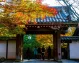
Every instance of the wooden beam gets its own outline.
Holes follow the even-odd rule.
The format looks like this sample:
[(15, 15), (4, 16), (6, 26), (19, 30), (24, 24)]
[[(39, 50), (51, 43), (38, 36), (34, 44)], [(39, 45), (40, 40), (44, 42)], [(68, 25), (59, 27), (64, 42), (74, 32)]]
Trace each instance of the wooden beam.
[(6, 59), (8, 59), (8, 40), (6, 40)]
[(45, 25), (45, 27), (50, 26), (56, 26), (65, 27), (69, 26), (67, 27), (77, 27), (78, 25), (78, 23), (77, 22), (73, 22), (61, 23), (60, 22), (58, 23), (55, 22), (53, 23), (41, 24), (42, 23), (37, 24), (39, 23), (35, 24), (28, 24), (24, 26), (29, 27), (35, 27), (39, 26), (42, 27), (40, 26), (44, 27)]

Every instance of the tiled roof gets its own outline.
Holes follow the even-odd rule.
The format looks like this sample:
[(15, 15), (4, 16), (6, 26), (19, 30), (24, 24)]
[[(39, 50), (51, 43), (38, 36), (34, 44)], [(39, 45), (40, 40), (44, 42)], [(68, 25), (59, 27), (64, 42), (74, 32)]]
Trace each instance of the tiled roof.
[(62, 35), (61, 40), (79, 40), (79, 36), (65, 36), (63, 37)]
[(46, 18), (42, 20), (41, 18), (37, 18), (36, 20), (38, 23), (42, 23), (53, 22), (68, 22), (69, 21), (69, 17), (70, 17), (68, 12), (68, 8), (66, 6), (64, 7), (60, 6), (62, 7), (53, 7), (56, 8), (58, 10), (58, 14), (55, 16), (51, 16), (53, 17), (46, 16)]
[(77, 27), (73, 35), (74, 36), (79, 36), (79, 28)]

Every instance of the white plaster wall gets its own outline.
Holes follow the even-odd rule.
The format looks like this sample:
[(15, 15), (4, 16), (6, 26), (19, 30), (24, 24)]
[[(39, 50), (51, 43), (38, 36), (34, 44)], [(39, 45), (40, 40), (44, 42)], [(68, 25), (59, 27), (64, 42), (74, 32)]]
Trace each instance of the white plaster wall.
[(12, 41), (8, 41), (8, 59), (16, 59), (16, 41), (14, 41), (10, 40)]
[(0, 41), (0, 57), (2, 57), (6, 58), (6, 41)]
[(72, 41), (72, 43), (70, 43), (70, 59), (79, 59), (79, 41), (75, 42), (77, 41)]

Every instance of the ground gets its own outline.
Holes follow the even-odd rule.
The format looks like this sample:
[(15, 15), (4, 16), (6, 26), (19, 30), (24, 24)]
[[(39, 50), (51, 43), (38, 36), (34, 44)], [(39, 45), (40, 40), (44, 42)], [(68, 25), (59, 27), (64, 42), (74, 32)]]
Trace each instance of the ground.
[(79, 63), (78, 61), (70, 60), (62, 60), (57, 62), (52, 60), (49, 60), (49, 61), (45, 59), (46, 60), (42, 60), (36, 59), (37, 60), (33, 59), (29, 60), (26, 59), (20, 62), (0, 62), (1, 63)]

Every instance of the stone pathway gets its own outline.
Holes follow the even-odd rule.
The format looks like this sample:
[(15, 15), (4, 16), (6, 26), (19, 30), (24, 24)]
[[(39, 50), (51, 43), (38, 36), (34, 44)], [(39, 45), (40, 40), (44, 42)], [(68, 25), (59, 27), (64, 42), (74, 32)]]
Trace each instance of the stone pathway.
[(78, 61), (70, 60), (62, 60), (62, 63), (79, 63)]
[(79, 62), (71, 60), (63, 60), (59, 62), (56, 62), (52, 60), (40, 60), (36, 59), (38, 60), (32, 59), (30, 60), (24, 60), (21, 62), (0, 62), (1, 63), (79, 63)]

